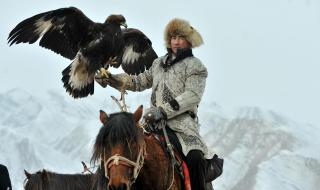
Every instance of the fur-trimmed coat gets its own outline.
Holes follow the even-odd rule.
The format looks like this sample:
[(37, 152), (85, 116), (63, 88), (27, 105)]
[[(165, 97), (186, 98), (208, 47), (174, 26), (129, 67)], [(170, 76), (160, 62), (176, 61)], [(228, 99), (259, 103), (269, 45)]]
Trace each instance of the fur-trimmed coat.
[(137, 76), (130, 76), (126, 74), (119, 74), (115, 77), (126, 78), (126, 81), (130, 81), (125, 88), (132, 91), (142, 91), (149, 88), (152, 88), (151, 102), (151, 106), (161, 106), (167, 115), (168, 120), (167, 123), (170, 128), (175, 131), (182, 147), (183, 152), (186, 156), (190, 150), (197, 149), (202, 151), (206, 158), (210, 158), (214, 155), (208, 149), (199, 133), (199, 125), (197, 115), (198, 106), (201, 100), (205, 88), (207, 75), (207, 69), (198, 58), (194, 57), (191, 51), (191, 55), (169, 66), (164, 66), (164, 64), (168, 58), (168, 54), (158, 58), (154, 61), (151, 68), (143, 73), (142, 73)]

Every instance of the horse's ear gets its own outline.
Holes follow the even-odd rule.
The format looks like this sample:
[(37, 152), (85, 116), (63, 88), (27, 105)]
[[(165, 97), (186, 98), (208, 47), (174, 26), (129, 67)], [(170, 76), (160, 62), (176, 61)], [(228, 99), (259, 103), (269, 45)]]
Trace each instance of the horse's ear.
[(139, 122), (142, 116), (143, 110), (143, 105), (140, 105), (133, 114), (135, 122)]
[(47, 172), (44, 168), (41, 173), (41, 177), (44, 179), (48, 178), (47, 177)]
[(30, 179), (31, 175), (30, 173), (25, 170), (24, 169), (25, 176), (26, 174), (27, 179)]
[(108, 121), (108, 117), (107, 113), (106, 113), (102, 110), (100, 110), (100, 121), (104, 124)]

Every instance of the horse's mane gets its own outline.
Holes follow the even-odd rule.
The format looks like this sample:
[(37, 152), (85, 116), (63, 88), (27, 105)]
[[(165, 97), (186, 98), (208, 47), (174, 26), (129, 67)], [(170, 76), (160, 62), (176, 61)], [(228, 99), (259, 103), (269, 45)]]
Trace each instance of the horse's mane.
[[(25, 184), (25, 189), (28, 190), (32, 190), (53, 189), (69, 190), (72, 189), (80, 189), (89, 190), (95, 182), (96, 180), (93, 174), (62, 174), (51, 172), (46, 170), (42, 170), (35, 173), (36, 174), (31, 174), (31, 177), (26, 179)], [(45, 187), (48, 186), (50, 187)]]
[(130, 142), (139, 140), (138, 139), (138, 131), (137, 127), (133, 127), (136, 125), (135, 124), (134, 118), (132, 113), (124, 112), (118, 112), (120, 113), (115, 113), (110, 115), (107, 122), (106, 122), (100, 130), (96, 138), (94, 146), (93, 153), (91, 160), (92, 162), (96, 162), (99, 160), (103, 153), (104, 149), (109, 150), (113, 146), (119, 144), (125, 145), (125, 148), (131, 148), (127, 146), (129, 146)]
[(24, 182), (24, 189), (27, 190), (42, 190), (43, 186), (43, 181), (41, 173), (41, 171), (36, 172), (38, 173), (33, 174), (32, 173), (30, 178), (26, 178)]

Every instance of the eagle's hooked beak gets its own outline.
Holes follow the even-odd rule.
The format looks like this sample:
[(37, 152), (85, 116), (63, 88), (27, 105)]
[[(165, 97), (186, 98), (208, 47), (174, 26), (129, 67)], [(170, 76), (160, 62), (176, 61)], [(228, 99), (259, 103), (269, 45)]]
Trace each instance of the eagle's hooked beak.
[(128, 27), (126, 23), (124, 22), (120, 24), (122, 26), (126, 28)]

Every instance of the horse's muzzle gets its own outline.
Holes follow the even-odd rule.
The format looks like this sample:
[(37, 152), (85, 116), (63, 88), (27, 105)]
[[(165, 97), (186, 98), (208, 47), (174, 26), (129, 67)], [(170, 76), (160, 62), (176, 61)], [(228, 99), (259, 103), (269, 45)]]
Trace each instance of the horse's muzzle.
[(120, 185), (116, 187), (115, 185), (108, 185), (108, 190), (127, 190), (128, 188), (127, 184), (123, 183), (120, 184)]

